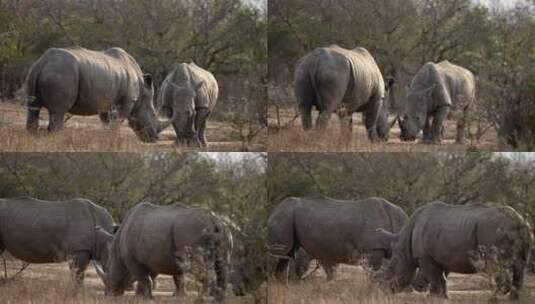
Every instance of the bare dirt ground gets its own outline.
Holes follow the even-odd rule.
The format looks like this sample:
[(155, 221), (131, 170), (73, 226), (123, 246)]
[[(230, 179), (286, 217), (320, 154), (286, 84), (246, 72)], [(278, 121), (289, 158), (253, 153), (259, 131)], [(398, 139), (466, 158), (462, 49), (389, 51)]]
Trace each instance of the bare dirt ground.
[(260, 134), (250, 143), (242, 142), (238, 132), (231, 123), (213, 120), (208, 120), (206, 135), (208, 142), (208, 149), (200, 149), (180, 147), (175, 144), (176, 135), (172, 127), (169, 127), (160, 134), (160, 140), (156, 143), (142, 143), (128, 126), (126, 121), (114, 128), (106, 127), (97, 116), (72, 116), (65, 124), (65, 129), (55, 134), (47, 134), (48, 116), (46, 109), (41, 109), (40, 122), (40, 131), (37, 136), (29, 134), (25, 129), (26, 115), (26, 108), (19, 104), (4, 102), (0, 102), (0, 151), (21, 152), (44, 152), (59, 151), (63, 152), (78, 151), (122, 152), (169, 151), (265, 151), (265, 146), (267, 130)]
[[(446, 121), (444, 141), (440, 144), (429, 145), (418, 142), (403, 142), (399, 140), (400, 130), (397, 124), (391, 129), (389, 142), (372, 143), (368, 140), (361, 113), (353, 113), (353, 128), (350, 142), (341, 136), (339, 119), (334, 114), (327, 130), (321, 134), (316, 131), (304, 132), (302, 128), (300, 118), (296, 116), (296, 109), (292, 106), (280, 107), (278, 113), (275, 106), (269, 105), (268, 110), (269, 133), (268, 140), (268, 152), (275, 152), (431, 152), (496, 151), (503, 150), (500, 146), (498, 137), (494, 129), (490, 128), (485, 132), (479, 140), (469, 139), (463, 145), (455, 143), (456, 122), (452, 120)], [(317, 112), (313, 111), (313, 123), (317, 116)]]
[[(449, 300), (440, 299), (435, 297), (430, 297), (427, 293), (409, 292), (394, 294), (383, 291), (369, 281), (366, 272), (360, 267), (344, 265), (339, 265), (336, 277), (333, 281), (327, 282), (323, 271), (319, 270), (303, 282), (292, 283), (287, 287), (277, 283), (273, 282), (268, 285), (268, 300), (270, 304), (303, 303), (320, 304), (358, 303), (382, 304), (391, 303), (467, 303), (489, 303), (493, 293), (487, 279), (482, 275), (477, 274), (471, 275), (450, 274), (448, 281)], [(518, 303), (535, 303), (535, 276), (527, 276), (525, 281), (524, 290)], [(499, 302), (509, 302), (507, 296), (501, 296), (497, 298)]]
[[(0, 264), (0, 303), (6, 304), (17, 303), (140, 303), (148, 302), (136, 297), (133, 291), (127, 291), (123, 297), (104, 297), (104, 285), (98, 277), (92, 266), (88, 268), (82, 288), (75, 288), (70, 276), (69, 268), (67, 263), (59, 264), (32, 264), (16, 277), (7, 281), (3, 280), (4, 276), (4, 266)], [(186, 295), (179, 297), (173, 295), (175, 288), (171, 276), (160, 275), (157, 279), (157, 288), (153, 292), (153, 303), (204, 303), (195, 290), (195, 284), (187, 278), (185, 283)], [(228, 288), (226, 297), (227, 303), (253, 303), (252, 296), (239, 297), (233, 296)], [(7, 261), (8, 274), (10, 278), (19, 270), (22, 264), (20, 261)]]

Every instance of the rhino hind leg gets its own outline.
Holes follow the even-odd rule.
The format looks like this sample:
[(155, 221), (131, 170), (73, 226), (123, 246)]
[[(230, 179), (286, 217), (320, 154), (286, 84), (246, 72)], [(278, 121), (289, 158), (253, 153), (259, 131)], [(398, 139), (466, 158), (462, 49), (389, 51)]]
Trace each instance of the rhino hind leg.
[(458, 119), (456, 128), (456, 143), (461, 144), (465, 143), (465, 128), (468, 118), (468, 107), (464, 107), (461, 117)]
[(379, 139), (377, 132), (377, 122), (379, 118), (379, 114), (382, 106), (380, 101), (372, 99), (366, 107), (364, 113), (364, 123), (368, 133), (368, 138), (372, 141), (378, 141)]
[(36, 107), (28, 107), (27, 116), (26, 128), (29, 132), (34, 133), (36, 133), (38, 129), (39, 125), (40, 107), (34, 106)]
[(65, 112), (51, 111), (49, 113), (49, 120), (48, 131), (52, 133), (55, 132), (62, 130), (64, 126), (64, 122)]
[(327, 277), (327, 281), (331, 281), (335, 279), (336, 275), (336, 264), (330, 263), (329, 263), (322, 261), (321, 264), (325, 272)]
[(82, 252), (78, 252), (74, 254), (72, 260), (70, 264), (70, 269), (73, 277), (76, 284), (81, 285), (83, 282), (85, 275), (85, 271), (90, 263), (91, 259), (89, 252), (84, 251)]
[(421, 271), (423, 275), (430, 285), (430, 294), (436, 296), (440, 297), (447, 298), (447, 288), (445, 274), (443, 269), (434, 261), (431, 258), (427, 257), (423, 258), (419, 261)]
[(526, 264), (526, 262), (520, 259), (515, 261), (513, 265), (512, 280), (512, 288), (511, 288), (509, 296), (511, 300), (518, 300), (520, 291), (521, 291), (524, 281), (524, 272)]

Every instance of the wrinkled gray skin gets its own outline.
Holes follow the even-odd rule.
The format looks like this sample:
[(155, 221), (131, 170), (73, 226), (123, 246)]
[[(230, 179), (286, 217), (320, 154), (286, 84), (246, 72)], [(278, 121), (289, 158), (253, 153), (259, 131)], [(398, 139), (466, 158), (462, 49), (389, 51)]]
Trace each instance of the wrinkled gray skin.
[(407, 224), (397, 236), (383, 232), (395, 242), (392, 259), (385, 272), (378, 277), (386, 283), (395, 292), (400, 291), (410, 284), (418, 268), (426, 281), (430, 283), (430, 293), (442, 297), (447, 297), (447, 290), (445, 276), (451, 272), (467, 274), (475, 273), (478, 271), (473, 261), (492, 263), (489, 259), (480, 260), (480, 251), (483, 247), (487, 252), (487, 256), (491, 256), (492, 247), (498, 250), (497, 261), (504, 264), (510, 261), (512, 277), (511, 282), (500, 291), (504, 293), (510, 292), (511, 299), (516, 299), (523, 284), (524, 270), (528, 256), (529, 249), (532, 243), (532, 236), (528, 226), (522, 217), (510, 207), (487, 204), (450, 205), (442, 202), (431, 202), (417, 209)]
[(92, 259), (102, 266), (106, 264), (108, 259), (107, 238), (102, 238), (95, 227), (112, 234), (114, 227), (114, 222), (110, 214), (103, 208), (88, 200), (82, 199), (76, 199), (56, 202), (52, 201), (45, 201), (23, 197), (24, 198), (0, 199), (0, 255), (5, 250), (18, 259), (30, 263), (57, 263), (71, 260), (70, 267), (75, 280), (79, 285), (83, 282), (85, 270)]
[(456, 140), (459, 144), (464, 142), (464, 131), (469, 109), (475, 98), (475, 77), (469, 70), (446, 61), (438, 63), (429, 62), (425, 64), (414, 77), (407, 95), (407, 101), (404, 118), (400, 123), (401, 133), (401, 139), (405, 141), (413, 141), (422, 129), (424, 142), (429, 143), (441, 143), (444, 123), (449, 113), (457, 116), (457, 133)]
[(134, 58), (121, 48), (111, 48), (101, 52), (89, 50), (82, 48), (70, 48), (66, 49), (52, 48), (44, 53), (31, 67), (26, 79), (25, 84), (28, 101), (27, 129), (32, 132), (37, 131), (40, 109), (44, 107), (49, 110), (50, 121), (47, 129), (51, 132), (62, 130), (66, 113), (78, 115), (99, 115), (104, 122), (108, 122), (115, 115), (120, 122), (127, 118), (130, 126), (141, 139), (146, 142), (155, 142), (158, 137), (158, 133), (169, 125), (172, 121), (158, 121), (153, 105), (154, 90), (151, 75), (143, 75), (141, 70)]
[[(371, 267), (376, 270), (380, 267), (384, 258), (389, 258), (391, 254), (391, 246), (390, 239), (385, 238), (377, 229), (382, 229), (392, 232), (400, 231), (407, 220), (407, 216), (402, 209), (381, 198), (373, 198), (356, 201), (337, 200), (329, 198), (287, 198), (276, 207), (270, 216), (268, 222), (268, 247), (271, 255), (279, 258), (275, 274), (280, 280), (287, 281), (289, 260), (295, 258), (295, 254), (301, 247), (314, 258), (319, 260), (325, 269), (331, 269), (338, 263), (352, 264), (366, 256)], [(328, 280), (333, 279), (333, 273), (327, 272)]]
[(204, 260), (207, 266), (213, 267), (216, 274), (216, 284), (211, 291), (212, 295), (219, 298), (224, 296), (227, 268), (229, 263), (232, 246), (228, 231), (215, 215), (204, 209), (198, 208), (191, 208), (178, 204), (166, 206), (158, 206), (147, 203), (141, 203), (130, 209), (110, 245), (110, 250), (107, 271), (105, 275), (105, 295), (122, 295), (127, 287), (133, 280), (137, 281), (136, 294), (148, 298), (152, 297), (151, 277), (161, 274), (173, 275), (177, 289), (177, 296), (183, 293), (183, 280), (185, 269), (185, 263), (188, 258), (188, 250), (202, 249), (202, 256), (197, 258)]
[[(316, 124), (319, 129), (326, 129), (332, 113), (337, 113), (340, 118), (342, 131), (352, 133), (352, 113), (361, 111), (364, 115), (364, 121), (370, 140), (388, 140), (388, 133), (393, 123), (388, 123), (388, 110), (386, 98), (385, 85), (382, 75), (374, 59), (366, 49), (359, 47), (352, 50), (344, 49), (335, 45), (327, 47), (316, 49), (299, 60), (296, 66), (294, 78), (294, 88), (304, 130), (309, 130), (312, 126), (311, 111), (314, 106), (320, 113)], [(389, 87), (393, 84), (390, 80)]]
[(176, 66), (174, 70), (170, 72), (164, 80), (157, 98), (157, 106), (162, 108), (163, 112), (170, 117), (170, 113), (176, 113), (177, 115), (173, 122), (174, 129), (177, 135), (177, 142), (192, 145), (206, 147), (207, 143), (205, 136), (206, 123), (217, 102), (218, 94), (218, 85), (216, 80), (211, 73), (199, 67), (194, 63), (181, 63)]

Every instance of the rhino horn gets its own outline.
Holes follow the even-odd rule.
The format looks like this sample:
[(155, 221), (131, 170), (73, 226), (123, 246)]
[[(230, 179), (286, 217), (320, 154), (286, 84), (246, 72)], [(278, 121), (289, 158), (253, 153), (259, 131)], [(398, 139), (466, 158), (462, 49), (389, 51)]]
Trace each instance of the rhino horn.
[(397, 241), (399, 239), (399, 235), (397, 233), (393, 233), (385, 230), (381, 228), (379, 228), (375, 230), (379, 235), (388, 241), (392, 243)]
[(400, 116), (398, 114), (393, 120), (388, 123), (389, 128), (388, 128), (389, 130), (393, 128), (392, 127), (396, 124), (397, 121), (399, 124), (400, 120)]
[(162, 131), (175, 121), (177, 117), (178, 111), (175, 111), (175, 109), (171, 108), (172, 114), (171, 118), (164, 120), (162, 120), (158, 119), (157, 128), (157, 133), (159, 133)]
[(93, 260), (92, 263), (94, 267), (97, 274), (105, 285), (106, 285), (106, 275), (105, 273), (99, 265)]

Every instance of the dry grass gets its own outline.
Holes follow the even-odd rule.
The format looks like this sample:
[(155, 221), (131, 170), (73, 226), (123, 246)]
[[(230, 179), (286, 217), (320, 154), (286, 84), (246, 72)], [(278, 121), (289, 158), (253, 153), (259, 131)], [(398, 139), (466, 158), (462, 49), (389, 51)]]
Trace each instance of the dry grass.
[[(492, 293), (484, 277), (477, 275), (463, 275), (451, 274), (448, 280), (449, 300), (431, 297), (426, 294), (417, 292), (393, 294), (383, 291), (369, 281), (365, 272), (358, 267), (344, 265), (339, 267), (336, 279), (327, 283), (324, 274), (316, 274), (303, 282), (294, 283), (287, 287), (271, 281), (268, 288), (268, 295), (269, 303), (285, 304), (296, 303), (324, 304), (361, 303), (378, 304), (403, 303), (488, 303)], [(520, 303), (533, 303), (535, 299), (535, 278), (528, 277), (524, 291)], [(508, 302), (506, 297), (499, 297), (500, 302)]]
[[(147, 303), (139, 297), (135, 297), (133, 291), (128, 291), (123, 297), (104, 297), (104, 287), (92, 267), (87, 270), (83, 287), (78, 289), (73, 285), (67, 263), (59, 264), (33, 264), (13, 280), (4, 283), (0, 277), (0, 303), (4, 304), (19, 303)], [(196, 291), (192, 290), (194, 285), (191, 281), (186, 279), (186, 295), (178, 298), (173, 295), (174, 287), (171, 276), (161, 276), (157, 278), (157, 288), (153, 293), (154, 302), (161, 303), (201, 303)], [(236, 297), (230, 294), (230, 290), (227, 290), (227, 303), (253, 303), (252, 297)], [(21, 262), (11, 261), (9, 265), (9, 273), (14, 273)], [(3, 277), (3, 265), (0, 275)]]
[[(295, 119), (296, 113), (295, 109), (290, 106), (279, 109), (278, 120), (275, 106), (270, 106), (268, 110), (269, 125), (268, 152), (387, 152), (434, 152), (445, 151), (450, 152), (473, 151), (496, 151), (500, 150), (498, 137), (494, 130), (488, 130), (479, 141), (469, 141), (464, 145), (456, 144), (454, 139), (456, 130), (455, 121), (447, 120), (446, 125), (446, 133), (442, 145), (430, 145), (417, 142), (401, 142), (399, 138), (400, 131), (397, 125), (391, 130), (389, 142), (383, 143), (372, 143), (368, 140), (361, 114), (354, 114), (353, 132), (349, 141), (343, 138), (341, 134), (338, 120), (334, 114), (327, 130), (321, 134), (315, 131), (303, 132), (299, 118)], [(313, 113), (313, 122), (318, 114)]]
[[(40, 131), (38, 135), (29, 134), (25, 129), (26, 111), (23, 106), (12, 103), (0, 102), (0, 151), (19, 152), (59, 152), (82, 151), (117, 152), (141, 152), (159, 150), (200, 151), (199, 149), (179, 147), (174, 142), (176, 136), (171, 126), (160, 134), (160, 140), (156, 143), (150, 144), (142, 143), (128, 126), (126, 122), (115, 128), (105, 127), (97, 116), (84, 117), (80, 116), (74, 116), (67, 121), (64, 130), (55, 134), (47, 134), (48, 116), (46, 109), (41, 110)], [(267, 132), (262, 133), (250, 144), (243, 143), (237, 135), (237, 131), (232, 127), (231, 123), (211, 120), (207, 124), (206, 136), (209, 142), (207, 151), (264, 151), (267, 136)]]

